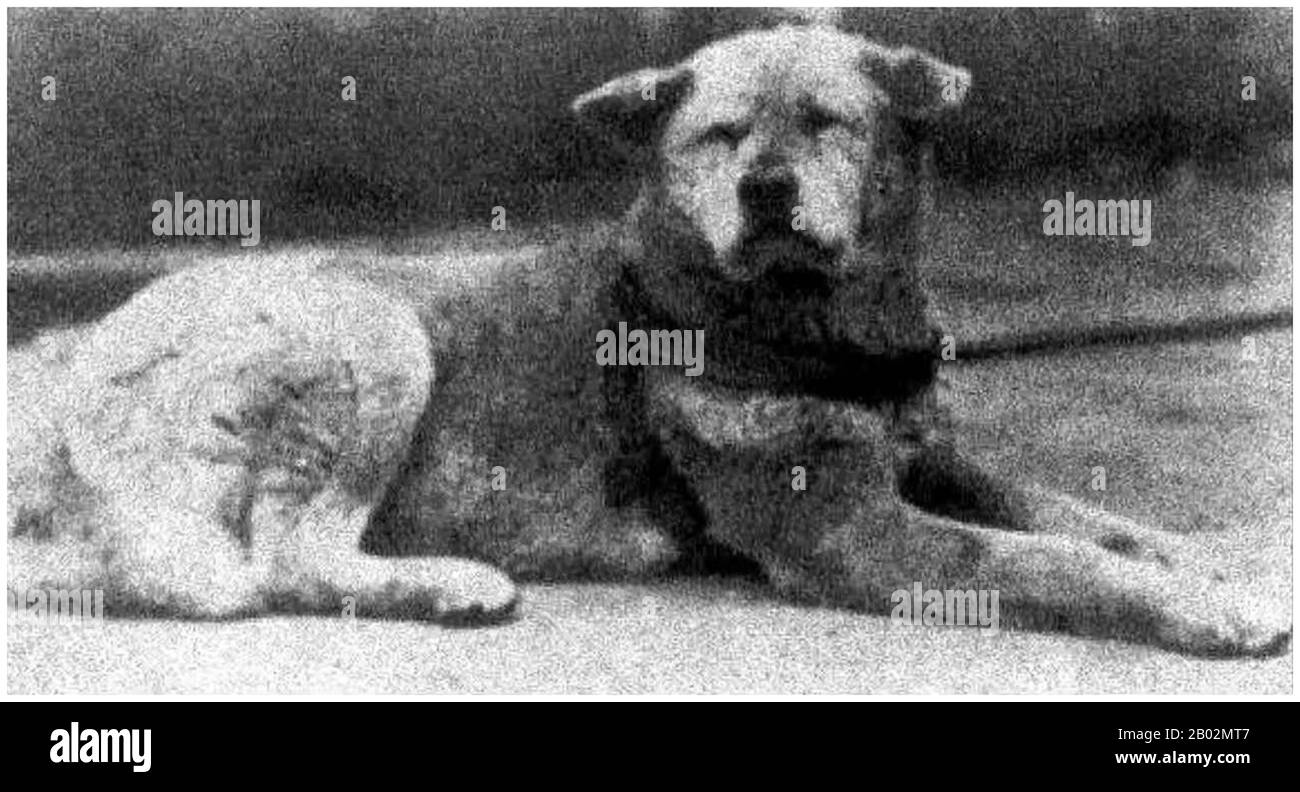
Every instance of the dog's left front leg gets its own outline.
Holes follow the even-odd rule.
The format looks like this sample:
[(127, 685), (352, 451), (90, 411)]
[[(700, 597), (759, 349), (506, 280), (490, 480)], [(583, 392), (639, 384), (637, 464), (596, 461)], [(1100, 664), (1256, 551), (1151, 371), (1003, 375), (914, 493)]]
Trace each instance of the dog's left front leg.
[[(900, 492), (909, 503), (925, 511), (913, 515), (912, 524), (950, 533), (964, 522), (1006, 529), (987, 534), (991, 554), (1023, 544), (1026, 557), (1046, 559), (1061, 591), (1111, 591), (1111, 595), (1089, 606), (1086, 595), (1077, 602), (1056, 602), (1045, 586), (1028, 585), (1028, 598), (1045, 614), (1092, 614), (1093, 632), (1114, 632), (1098, 614), (1112, 612), (1116, 628), (1136, 629), (1138, 623), (1148, 624), (1149, 639), (1190, 651), (1210, 653), (1258, 653), (1285, 642), (1291, 620), (1280, 598), (1259, 581), (1252, 586), (1231, 579), (1225, 561), (1184, 536), (1141, 524), (1065, 494), (1037, 485), (1019, 485), (987, 472), (945, 444), (934, 443), (919, 450), (900, 473)], [(1071, 558), (1096, 571), (1091, 577), (1072, 585), (1069, 580), (1078, 567)], [(973, 536), (981, 529), (969, 524), (962, 529)], [(1024, 583), (1033, 577), (1021, 574), (1009, 581)], [(961, 521), (951, 524), (940, 517)]]
[[(874, 612), (890, 612), (900, 590), (909, 598), (917, 583), (924, 590), (997, 593), (1000, 625), (1062, 630), (1078, 634), (1150, 643), (1186, 653), (1208, 656), (1268, 656), (1284, 650), (1290, 641), (1290, 618), (1285, 609), (1270, 608), (1241, 588), (1194, 578), (1068, 536), (1007, 531), (956, 521), (917, 509), (878, 489), (872, 491), (845, 477), (819, 488), (822, 499), (799, 502), (797, 494), (779, 496), (787, 505), (765, 514), (726, 507), (714, 511), (711, 529), (722, 540), (760, 561), (776, 588), (797, 599)], [(769, 506), (779, 500), (768, 494)]]
[(953, 521), (903, 504), (895, 526), (857, 523), (823, 535), (822, 551), (839, 562), (851, 579), (877, 596), (921, 581), (926, 588), (997, 591), (1009, 623), (1150, 643), (1188, 653), (1211, 656), (1269, 656), (1287, 648), (1292, 625), (1288, 611), (1245, 589), (1114, 552), (1103, 545), (1069, 536), (1006, 531)]
[(1216, 656), (1273, 654), (1287, 647), (1291, 620), (1286, 610), (1262, 606), (1249, 592), (1124, 552), (1088, 535), (1106, 536), (1103, 521), (1085, 521), (1061, 532), (1035, 531), (1035, 520), (1054, 521), (1050, 502), (1027, 492), (1020, 531), (950, 519), (905, 501), (894, 469), (894, 441), (884, 417), (845, 405), (763, 398), (740, 402), (696, 389), (664, 389), (658, 402), (666, 449), (692, 482), (708, 514), (710, 535), (762, 564), (773, 584), (790, 596), (843, 607), (888, 613), (895, 591), (911, 591), (918, 582), (925, 590), (998, 591), (1002, 617), (1009, 623), (1148, 642), (1191, 653)]
[(1169, 531), (1142, 524), (1057, 491), (1036, 484), (1023, 484), (992, 474), (945, 443), (931, 443), (919, 449), (899, 471), (899, 489), (905, 500), (924, 510), (957, 520), (1015, 531), (1054, 534), (1093, 544), (1132, 560), (1152, 563), (1169, 570), (1223, 583), (1229, 576), (1224, 561), (1188, 538)]

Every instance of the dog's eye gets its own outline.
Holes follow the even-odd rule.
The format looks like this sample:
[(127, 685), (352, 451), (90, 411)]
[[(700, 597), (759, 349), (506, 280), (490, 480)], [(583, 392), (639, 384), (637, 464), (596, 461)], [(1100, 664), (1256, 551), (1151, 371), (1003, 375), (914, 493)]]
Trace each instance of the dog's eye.
[(743, 125), (732, 123), (719, 123), (711, 126), (699, 137), (700, 141), (706, 143), (722, 143), (734, 149), (741, 143), (748, 134), (748, 130)]

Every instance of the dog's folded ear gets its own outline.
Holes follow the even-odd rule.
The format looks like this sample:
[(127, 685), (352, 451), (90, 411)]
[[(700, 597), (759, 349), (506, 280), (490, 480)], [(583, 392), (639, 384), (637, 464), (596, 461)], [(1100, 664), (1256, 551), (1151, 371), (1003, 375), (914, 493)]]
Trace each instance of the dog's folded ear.
[(970, 90), (972, 76), (968, 70), (948, 64), (912, 48), (893, 49), (871, 46), (864, 55), (862, 65), (863, 72), (889, 96), (892, 107), (904, 118), (916, 120), (932, 119), (963, 104)]
[(570, 107), (579, 117), (609, 130), (622, 139), (637, 145), (647, 144), (653, 139), (663, 120), (682, 98), (692, 82), (692, 75), (685, 66), (666, 69), (644, 69), (621, 76), (576, 98)]

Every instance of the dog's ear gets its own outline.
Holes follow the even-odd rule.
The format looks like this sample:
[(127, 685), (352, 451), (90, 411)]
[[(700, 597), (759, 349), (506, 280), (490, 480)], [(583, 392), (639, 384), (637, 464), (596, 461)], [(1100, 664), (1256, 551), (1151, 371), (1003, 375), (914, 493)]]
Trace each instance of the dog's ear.
[(871, 46), (864, 55), (862, 65), (864, 73), (888, 95), (892, 106), (903, 118), (915, 120), (932, 119), (963, 104), (971, 88), (971, 75), (968, 70), (948, 64), (912, 48), (889, 49)]
[(668, 69), (644, 69), (621, 76), (576, 98), (570, 107), (580, 118), (610, 130), (619, 137), (636, 145), (647, 144), (652, 140), (663, 120), (682, 98), (691, 84), (692, 74), (684, 66)]

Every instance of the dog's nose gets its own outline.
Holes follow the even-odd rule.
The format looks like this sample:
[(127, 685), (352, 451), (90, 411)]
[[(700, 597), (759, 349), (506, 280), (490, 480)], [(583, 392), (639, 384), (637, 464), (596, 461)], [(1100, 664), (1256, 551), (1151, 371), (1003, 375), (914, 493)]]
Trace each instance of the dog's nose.
[(791, 222), (792, 213), (797, 201), (797, 184), (793, 174), (788, 168), (766, 168), (749, 172), (743, 177), (738, 187), (740, 202), (755, 223), (761, 225)]

